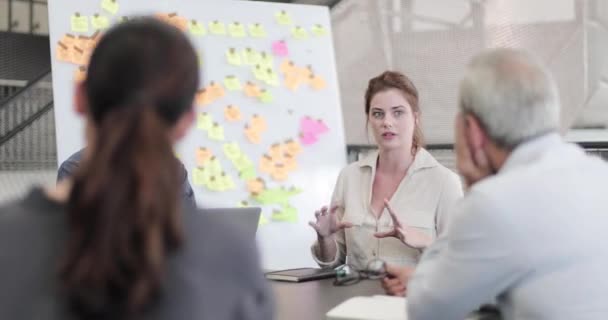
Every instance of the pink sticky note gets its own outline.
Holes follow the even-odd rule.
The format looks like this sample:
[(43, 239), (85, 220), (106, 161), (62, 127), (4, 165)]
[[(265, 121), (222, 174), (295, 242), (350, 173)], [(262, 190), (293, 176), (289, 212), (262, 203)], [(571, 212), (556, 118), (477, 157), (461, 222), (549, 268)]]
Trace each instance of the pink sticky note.
[(329, 129), (323, 121), (322, 119), (318, 119), (315, 125), (316, 127), (316, 133), (320, 134), (321, 133), (325, 133), (329, 131)]
[(318, 139), (315, 134), (309, 133), (301, 132), (299, 137), (302, 144), (305, 145), (311, 145), (317, 142), (318, 140)]
[(277, 41), (275, 41), (272, 45), (272, 51), (274, 55), (281, 57), (287, 56), (288, 54), (288, 48), (285, 42), (281, 40)]
[(306, 133), (316, 134), (318, 130), (318, 127), (316, 121), (307, 116), (306, 117), (302, 117), (300, 121), (300, 128), (301, 132)]

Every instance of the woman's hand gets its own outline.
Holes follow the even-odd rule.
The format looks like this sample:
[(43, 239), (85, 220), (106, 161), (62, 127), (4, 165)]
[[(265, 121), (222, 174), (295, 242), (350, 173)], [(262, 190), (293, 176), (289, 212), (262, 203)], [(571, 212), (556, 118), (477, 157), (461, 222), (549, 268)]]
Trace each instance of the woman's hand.
[(409, 280), (415, 269), (412, 267), (400, 267), (389, 265), (387, 265), (387, 270), (388, 276), (382, 279), (382, 286), (385, 291), (387, 295), (398, 296), (403, 297), (407, 295), (407, 284)]
[(385, 198), (384, 202), (386, 208), (393, 222), (393, 229), (389, 231), (375, 233), (374, 236), (378, 238), (393, 237), (397, 238), (410, 247), (417, 249), (424, 249), (433, 242), (431, 237), (425, 233), (414, 227), (412, 227), (401, 221), (400, 221), (387, 200)]
[(329, 210), (326, 206), (315, 212), (316, 221), (310, 221), (309, 225), (316, 231), (319, 238), (327, 238), (332, 236), (338, 231), (343, 229), (352, 227), (352, 223), (346, 222), (338, 221), (336, 214), (336, 210), (340, 207), (336, 205)]

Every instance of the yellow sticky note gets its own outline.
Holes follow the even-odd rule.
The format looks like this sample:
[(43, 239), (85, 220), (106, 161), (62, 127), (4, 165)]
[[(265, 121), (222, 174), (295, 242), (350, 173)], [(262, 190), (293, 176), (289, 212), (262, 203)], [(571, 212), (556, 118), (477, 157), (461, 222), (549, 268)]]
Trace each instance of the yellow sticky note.
[(256, 24), (249, 24), (249, 32), (252, 37), (261, 38), (266, 37), (267, 35), (264, 26), (258, 23), (254, 23)]
[(283, 10), (281, 10), (275, 14), (276, 22), (282, 25), (290, 25), (294, 22), (293, 21), (291, 17), (290, 14)]
[(238, 66), (242, 64), (241, 58), (235, 48), (229, 48), (226, 53), (226, 57), (228, 61), (229, 64)]
[(260, 61), (260, 53), (255, 50), (251, 48), (245, 48), (242, 53), (244, 63), (247, 65), (254, 65), (259, 63)]
[(210, 139), (219, 141), (223, 141), (224, 139), (224, 128), (220, 125), (218, 123), (214, 123), (208, 131), (208, 135)]
[(239, 80), (239, 79), (232, 75), (228, 75), (230, 76), (226, 76), (224, 80), (225, 87), (229, 90), (234, 91), (241, 90), (242, 88), (241, 84)]
[(247, 35), (245, 30), (245, 26), (242, 23), (238, 22), (233, 22), (228, 25), (228, 31), (231, 37), (240, 38), (246, 37)]
[(230, 190), (232, 190), (236, 188), (235, 184), (231, 176), (226, 174), (223, 171), (219, 178), (219, 183), (223, 191)]
[(71, 30), (74, 32), (80, 32), (84, 33), (89, 32), (89, 27), (88, 18), (85, 16), (80, 15), (79, 13), (75, 13), (75, 14), (71, 16)]
[(274, 99), (274, 98), (271, 92), (264, 89), (262, 89), (261, 92), (261, 94), (259, 98), (261, 102), (266, 103), (271, 103)]
[(202, 113), (197, 115), (197, 129), (205, 130), (209, 130), (213, 123), (212, 116), (206, 113)]
[(226, 33), (225, 25), (221, 22), (216, 20), (209, 23), (209, 29), (212, 34), (219, 35), (225, 35)]
[(327, 35), (327, 31), (326, 30), (323, 26), (319, 24), (315, 24), (311, 29), (312, 34), (319, 37)]
[(232, 158), (233, 164), (237, 170), (241, 171), (249, 168), (254, 167), (254, 165), (247, 155), (243, 153), (241, 153), (238, 158), (233, 159)]
[(206, 168), (209, 175), (214, 176), (219, 176), (222, 171), (223, 171), (222, 168), (221, 164), (218, 159), (214, 156), (212, 156), (207, 164)]
[(188, 25), (189, 30), (192, 35), (200, 36), (204, 36), (206, 34), (206, 30), (203, 24), (198, 22), (197, 20), (191, 20)]
[(95, 14), (91, 19), (91, 24), (93, 28), (93, 29), (98, 30), (107, 29), (109, 26), (109, 20), (108, 18), (104, 16), (100, 16), (99, 14)]
[(274, 67), (274, 63), (272, 55), (271, 55), (266, 52), (261, 52), (260, 54), (260, 58), (259, 63), (260, 65), (266, 68), (272, 68)]
[(265, 68), (261, 65), (258, 64), (253, 67), (253, 72), (256, 79), (265, 82), (267, 79), (267, 72)]
[(275, 72), (270, 68), (269, 67), (266, 71), (267, 75), (266, 76), (266, 83), (273, 86), (279, 86), (279, 78), (277, 73)]
[(117, 0), (102, 0), (101, 3), (101, 7), (105, 10), (113, 15), (114, 15), (118, 12), (119, 8), (119, 5)]
[(239, 173), (239, 177), (243, 180), (248, 180), (253, 179), (256, 175), (255, 167), (252, 166), (240, 171)]
[(198, 167), (193, 170), (192, 169), (193, 183), (196, 186), (200, 186), (207, 185), (209, 181), (209, 175), (207, 170), (203, 167)]
[(302, 27), (298, 26), (297, 26), (293, 28), (292, 28), (291, 32), (294, 39), (301, 40), (309, 39), (308, 38), (308, 33), (306, 29)]
[(241, 156), (241, 150), (237, 142), (232, 142), (230, 143), (225, 143), (222, 147), (223, 151), (227, 158), (233, 161)]

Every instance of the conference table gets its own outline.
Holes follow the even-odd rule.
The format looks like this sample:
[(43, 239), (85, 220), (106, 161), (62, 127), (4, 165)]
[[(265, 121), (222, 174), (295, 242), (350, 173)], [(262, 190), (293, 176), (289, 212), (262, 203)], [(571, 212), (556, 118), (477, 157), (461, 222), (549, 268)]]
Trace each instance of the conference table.
[[(383, 294), (384, 292), (378, 280), (363, 280), (356, 284), (348, 286), (333, 286), (333, 279), (325, 279), (323, 280), (311, 281), (299, 283), (283, 282), (279, 281), (270, 281), (275, 298), (276, 310), (276, 320), (319, 320), (324, 319), (327, 312), (337, 305), (351, 297), (360, 296), (369, 296)], [(497, 319), (496, 314), (474, 313), (466, 320), (482, 320)]]

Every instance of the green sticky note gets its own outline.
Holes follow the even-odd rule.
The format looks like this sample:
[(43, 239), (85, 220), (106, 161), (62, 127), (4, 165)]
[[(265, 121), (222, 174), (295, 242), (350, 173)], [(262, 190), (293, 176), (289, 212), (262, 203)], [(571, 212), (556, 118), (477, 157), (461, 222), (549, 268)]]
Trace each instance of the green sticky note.
[(240, 153), (242, 154), (238, 157), (232, 160), (235, 167), (238, 171), (246, 170), (247, 169), (254, 166), (254, 165), (250, 159), (246, 154), (242, 153)]
[(240, 55), (239, 54), (234, 48), (229, 48), (226, 52), (226, 57), (228, 61), (229, 64), (238, 66), (242, 64)]
[(276, 188), (274, 189), (266, 189), (254, 197), (256, 201), (257, 201), (265, 205), (270, 204), (274, 204), (287, 205), (290, 197), (300, 193), (301, 191), (300, 189), (292, 188), (294, 189)]
[(221, 182), (219, 180), (216, 176), (211, 176), (205, 186), (210, 190), (213, 191), (223, 191), (222, 188)]
[(198, 22), (197, 20), (191, 20), (189, 23), (189, 30), (192, 35), (200, 36), (204, 36), (206, 34), (206, 30), (203, 24)]
[(297, 209), (287, 204), (282, 206), (282, 209), (278, 211), (274, 211), (272, 214), (271, 219), (275, 221), (288, 222), (297, 222), (298, 218), (297, 213)]
[(236, 188), (236, 186), (231, 176), (226, 174), (222, 174), (219, 179), (219, 184), (221, 187), (223, 191), (230, 190), (232, 190)]
[(267, 35), (264, 26), (258, 23), (254, 23), (256, 24), (249, 24), (248, 29), (249, 27), (249, 32), (252, 37), (261, 38), (266, 37)]
[(194, 186), (202, 186), (207, 185), (209, 178), (207, 171), (205, 168), (199, 167), (192, 170), (193, 182)]
[(208, 130), (212, 127), (213, 121), (212, 116), (206, 113), (202, 113), (197, 115), (197, 129), (206, 130), (204, 131)]
[(319, 37), (327, 35), (327, 31), (326, 30), (323, 26), (319, 24), (315, 24), (311, 29), (312, 34)]
[(292, 28), (291, 32), (294, 39), (301, 40), (302, 40), (308, 39), (308, 33), (306, 29), (298, 26)]
[(259, 98), (260, 101), (264, 103), (271, 103), (274, 99), (274, 98), (271, 92), (267, 90), (263, 89), (262, 91), (261, 89), (261, 94)]
[(231, 37), (240, 38), (246, 37), (247, 35), (245, 30), (245, 26), (239, 22), (233, 22), (228, 25), (228, 31)]
[(95, 14), (91, 19), (91, 25), (93, 29), (98, 30), (106, 29), (110, 26), (109, 20), (108, 18), (104, 16), (100, 16), (99, 14)]
[(245, 48), (242, 53), (244, 63), (247, 65), (255, 65), (259, 63), (260, 61), (260, 53), (255, 50), (251, 48)]
[(289, 25), (293, 24), (293, 21), (290, 15), (285, 11), (283, 10), (276, 13), (275, 14), (275, 18), (277, 22), (278, 23), (282, 25)]
[(213, 140), (222, 141), (224, 140), (224, 128), (220, 125), (218, 123), (214, 123), (208, 131), (208, 137)]
[(241, 84), (239, 80), (239, 79), (234, 76), (230, 75), (231, 76), (226, 76), (224, 80), (225, 87), (229, 90), (234, 91), (241, 90), (242, 88)]
[(250, 180), (255, 178), (256, 176), (256, 171), (254, 166), (251, 166), (240, 171), (239, 176), (240, 179), (245, 180)]
[(71, 16), (71, 28), (72, 32), (79, 32), (84, 33), (89, 32), (89, 27), (88, 18), (85, 16), (80, 15), (79, 13), (75, 13), (75, 14)]
[(259, 63), (262, 67), (267, 68), (273, 68), (274, 66), (274, 61), (272, 55), (269, 54), (265, 52), (261, 52), (260, 55)]
[(279, 79), (278, 74), (271, 69), (269, 69), (271, 68), (267, 69), (266, 82), (268, 84), (274, 86), (279, 86)]
[(263, 226), (269, 223), (268, 222), (268, 221), (266, 217), (262, 214), (260, 214), (260, 216), (258, 224), (259, 227)]
[(257, 80), (264, 81), (264, 83), (267, 79), (267, 75), (266, 68), (259, 64), (256, 64), (252, 69), (254, 76)]
[(239, 146), (237, 142), (234, 142), (230, 143), (226, 143), (222, 146), (224, 153), (229, 160), (234, 161), (234, 159), (236, 159), (241, 156), (241, 151)]
[(205, 168), (207, 172), (210, 176), (219, 176), (223, 170), (222, 169), (221, 163), (219, 161), (216, 157), (212, 157), (206, 165)]
[(226, 31), (224, 23), (220, 22), (216, 20), (216, 21), (209, 22), (209, 29), (212, 34), (217, 35), (225, 35), (226, 33)]
[(119, 5), (117, 0), (102, 0), (101, 3), (101, 7), (108, 12), (113, 15), (114, 15), (118, 12), (119, 8)]

